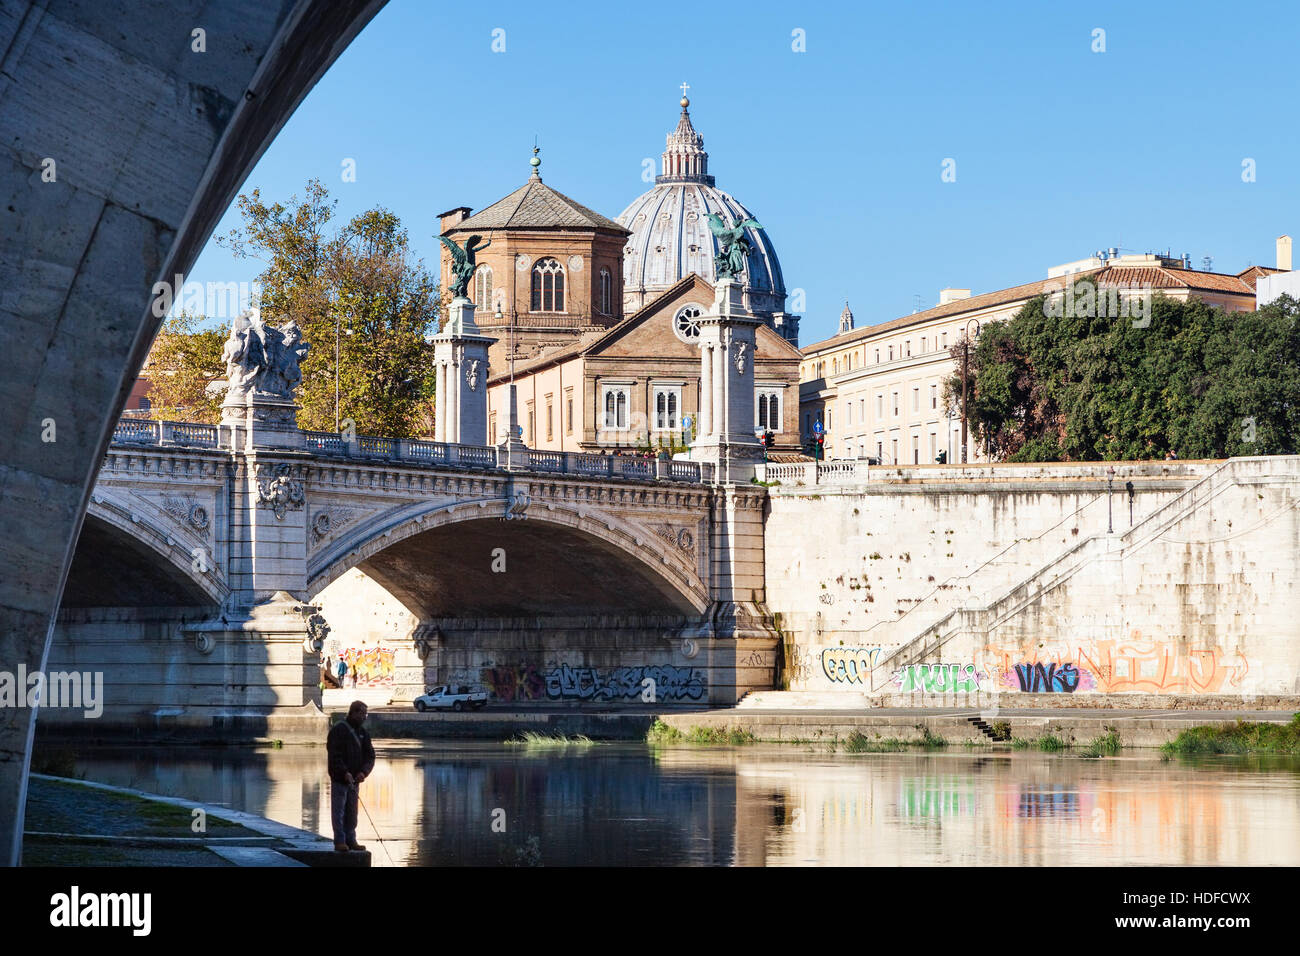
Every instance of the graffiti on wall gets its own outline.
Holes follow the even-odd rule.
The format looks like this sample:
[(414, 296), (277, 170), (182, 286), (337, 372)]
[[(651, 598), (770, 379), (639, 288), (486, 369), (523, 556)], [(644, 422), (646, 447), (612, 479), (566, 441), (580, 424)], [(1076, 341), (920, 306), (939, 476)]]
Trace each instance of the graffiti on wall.
[(354, 674), (356, 686), (384, 686), (393, 684), (395, 669), (395, 650), (391, 648), (376, 647), (374, 648), (345, 648), (340, 655), (347, 664), (347, 678), (349, 685)]
[(630, 700), (638, 698), (652, 685), (655, 699), (660, 701), (683, 700), (701, 701), (705, 698), (706, 680), (702, 672), (695, 668), (653, 665), (614, 667), (604, 671), (594, 667), (574, 667), (562, 664), (544, 674), (546, 697), (555, 700)]
[(882, 651), (879, 647), (872, 648), (850, 647), (825, 648), (821, 655), (822, 668), (826, 677), (833, 683), (868, 683), (871, 671)]
[[(1001, 684), (1005, 687), (1035, 692), (1075, 692), (1066, 687), (1065, 667), (1073, 668), (1079, 679), (1074, 690), (1093, 690), (1104, 693), (1131, 692), (1162, 693), (1214, 693), (1241, 686), (1249, 671), (1249, 664), (1244, 656), (1214, 648), (1189, 648), (1177, 641), (1144, 639), (1139, 630), (1133, 630), (1127, 640), (1101, 640), (1073, 648), (1045, 649), (1027, 656), (1020, 648), (985, 647), (983, 654), (987, 669), (1002, 674)], [(1053, 664), (1056, 669), (1049, 674), (1048, 667)], [(1028, 685), (1022, 682), (1022, 669)]]
[(505, 702), (540, 700), (545, 699), (546, 682), (541, 672), (535, 666), (531, 665), (506, 666), (483, 668), (480, 673), (480, 682), (493, 693), (496, 699)]
[(941, 663), (937, 664), (909, 664), (900, 669), (893, 677), (901, 692), (952, 693), (972, 692), (978, 690), (981, 677), (974, 664)]
[(1031, 693), (1073, 693), (1077, 690), (1091, 690), (1095, 685), (1095, 680), (1090, 672), (1078, 668), (1073, 662), (1048, 661), (1044, 662), (1024, 662), (1016, 664), (1011, 670), (1003, 673), (1001, 683), (1004, 687)]

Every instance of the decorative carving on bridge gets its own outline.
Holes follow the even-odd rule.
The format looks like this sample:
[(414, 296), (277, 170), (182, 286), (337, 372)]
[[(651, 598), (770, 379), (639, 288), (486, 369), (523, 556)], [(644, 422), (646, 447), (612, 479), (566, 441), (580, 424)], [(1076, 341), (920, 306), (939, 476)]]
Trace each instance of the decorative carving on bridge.
[(302, 480), (293, 476), (292, 467), (287, 464), (279, 464), (274, 467), (270, 476), (257, 478), (258, 504), (271, 508), (277, 519), (282, 520), (288, 512), (302, 509), (305, 505), (305, 494)]
[(736, 350), (735, 363), (738, 374), (745, 375), (745, 370), (747, 343), (740, 342), (736, 344)]
[(309, 654), (319, 654), (331, 632), (331, 628), (321, 613), (321, 607), (313, 605), (301, 605), (298, 609), (306, 619), (308, 633), (303, 642), (304, 650)]
[(476, 392), (479, 380), (479, 374), (480, 360), (475, 359), (470, 361), (466, 370), (466, 380), (471, 392)]
[(523, 520), (527, 517), (526, 512), (531, 502), (531, 496), (524, 492), (519, 492), (510, 496), (504, 520)]
[(656, 533), (669, 544), (688, 554), (694, 554), (695, 548), (695, 538), (693, 534), (688, 528), (665, 523), (653, 526)]
[(207, 508), (196, 502), (194, 496), (188, 495), (176, 496), (165, 496), (162, 500), (162, 510), (179, 522), (187, 524), (205, 538), (210, 528), (210, 520)]

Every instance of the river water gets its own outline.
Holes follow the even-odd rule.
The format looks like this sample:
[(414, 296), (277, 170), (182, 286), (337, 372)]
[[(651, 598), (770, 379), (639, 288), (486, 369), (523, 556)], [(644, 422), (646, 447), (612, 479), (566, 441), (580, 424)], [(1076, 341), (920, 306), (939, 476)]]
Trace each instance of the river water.
[[(371, 848), (374, 865), (945, 865), (1295, 865), (1300, 863), (1300, 762), (1292, 758), (1219, 758), (1163, 761), (1152, 755), (1085, 759), (1076, 756), (1032, 753), (973, 754), (965, 749), (926, 753), (850, 754), (772, 745), (652, 748), (627, 742), (543, 750), (490, 742), (384, 742), (373, 776), (363, 786), (359, 839)], [(88, 779), (223, 805), (330, 835), (323, 746), (279, 749), (100, 749), (77, 764)]]

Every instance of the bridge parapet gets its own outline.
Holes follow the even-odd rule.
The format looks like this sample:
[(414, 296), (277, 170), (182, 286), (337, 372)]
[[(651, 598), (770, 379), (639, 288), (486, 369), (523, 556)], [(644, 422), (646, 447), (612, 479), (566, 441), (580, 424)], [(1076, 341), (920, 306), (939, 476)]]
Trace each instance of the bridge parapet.
[[(512, 470), (507, 456), (496, 446), (446, 443), (420, 439), (405, 439), (305, 430), (300, 430), (307, 453), (325, 458), (495, 470)], [(715, 477), (709, 463), (629, 456), (528, 450), (524, 471), (598, 478), (621, 478), (630, 480), (704, 483)], [(232, 431), (220, 426), (125, 418), (115, 427), (113, 443), (137, 446), (230, 448)]]

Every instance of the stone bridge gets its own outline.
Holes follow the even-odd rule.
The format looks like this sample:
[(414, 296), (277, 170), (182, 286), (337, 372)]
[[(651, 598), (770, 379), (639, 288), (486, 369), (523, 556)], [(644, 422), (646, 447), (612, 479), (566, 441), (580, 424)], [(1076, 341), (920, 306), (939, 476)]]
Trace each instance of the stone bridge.
[[(342, 573), (360, 568), (409, 610), (412, 625), (401, 635), (395, 695), (408, 698), (427, 682), (489, 672), (512, 675), (522, 697), (672, 702), (730, 704), (752, 689), (772, 687), (776, 640), (763, 605), (763, 488), (711, 483), (708, 463), (566, 453), (299, 432), (300, 449), (250, 447), (232, 427), (125, 420), (118, 425), (94, 489), (56, 628), (49, 669), (103, 672), (106, 723), (204, 728), (238, 717), (315, 714), (322, 631), (313, 600)], [(575, 678), (544, 696), (544, 666)], [(80, 714), (48, 710), (41, 720), (80, 722)]]

